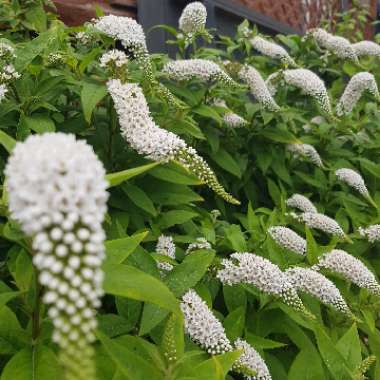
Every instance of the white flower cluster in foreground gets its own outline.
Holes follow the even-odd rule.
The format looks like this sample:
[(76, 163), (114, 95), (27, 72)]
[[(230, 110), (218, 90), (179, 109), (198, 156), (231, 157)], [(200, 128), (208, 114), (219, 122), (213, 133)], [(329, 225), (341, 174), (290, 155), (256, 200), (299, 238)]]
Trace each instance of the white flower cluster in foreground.
[(332, 272), (339, 274), (349, 281), (357, 285), (358, 287), (367, 289), (372, 293), (380, 296), (380, 287), (373, 273), (359, 260), (353, 256), (342, 250), (335, 249), (330, 252), (323, 255), (317, 264), (312, 267), (312, 269), (317, 270), (326, 269)]
[(371, 225), (365, 228), (361, 227), (359, 227), (358, 231), (361, 236), (367, 238), (370, 243), (373, 243), (379, 240), (380, 240), (380, 224), (373, 224), (375, 225)]
[(122, 134), (126, 141), (139, 153), (155, 161), (165, 161), (176, 160), (193, 173), (226, 201), (237, 204), (240, 203), (225, 191), (218, 181), (214, 173), (203, 159), (197, 153), (193, 148), (187, 146), (185, 142), (179, 137), (173, 133), (165, 130), (156, 125), (151, 116), (146, 100), (142, 91), (138, 84), (124, 84), (119, 80), (110, 80), (107, 84), (108, 90), (113, 99), (118, 116)]
[(196, 78), (205, 81), (210, 81), (221, 82), (227, 85), (231, 86), (235, 86), (236, 84), (230, 76), (225, 72), (221, 69), (219, 65), (209, 60), (203, 59), (189, 59), (185, 60), (181, 60), (171, 61), (165, 64), (163, 68), (162, 72), (167, 74), (169, 78), (179, 81), (188, 80)]
[(189, 244), (189, 245), (185, 253), (187, 255), (196, 250), (205, 250), (212, 249), (212, 247), (210, 243), (203, 237), (198, 237), (195, 242)]
[(340, 116), (351, 112), (365, 91), (367, 91), (372, 95), (378, 100), (380, 100), (380, 97), (376, 81), (374, 76), (368, 72), (361, 72), (356, 74), (351, 78), (338, 102), (337, 107), (337, 115)]
[(225, 331), (221, 323), (213, 314), (206, 304), (192, 288), (183, 295), (180, 306), (184, 316), (185, 330), (192, 340), (198, 344), (210, 354), (213, 355), (221, 354), (232, 350), (232, 347), (225, 333)]
[(290, 207), (296, 208), (305, 213), (308, 212), (312, 213), (316, 213), (318, 212), (316, 208), (312, 202), (307, 198), (304, 196), (300, 194), (293, 194), (291, 197), (286, 200), (286, 205)]
[(301, 255), (306, 255), (307, 244), (305, 239), (304, 239), (295, 232), (287, 227), (281, 226), (277, 226), (268, 228), (268, 232), (272, 238), (278, 245), (295, 253)]
[[(174, 260), (176, 259), (175, 254), (176, 247), (172, 237), (170, 236), (160, 235), (156, 246), (156, 253), (169, 257)], [(168, 272), (172, 271), (174, 266), (170, 263), (166, 262), (158, 262), (157, 265), (158, 267), (161, 271), (161, 275), (163, 276)]]
[(84, 142), (76, 140), (74, 135), (58, 133), (29, 136), (23, 143), (17, 143), (9, 159), (6, 170), (10, 215), (20, 224), (23, 231), (32, 238), (35, 253), (33, 262), (39, 273), (39, 282), (47, 289), (42, 301), (49, 306), (48, 313), (54, 325), (53, 341), (60, 347), (60, 358), (66, 370), (66, 380), (95, 380), (95, 368), (91, 343), (95, 341), (95, 330), (97, 326), (95, 311), (100, 305), (100, 299), (103, 294), (102, 286), (103, 276), (101, 264), (105, 254), (103, 242), (105, 237), (102, 227), (108, 195), (106, 191), (105, 170), (91, 147)]
[(100, 66), (104, 68), (109, 67), (116, 66), (114, 67), (120, 68), (127, 65), (128, 63), (128, 59), (125, 53), (122, 51), (115, 49), (113, 49), (103, 54), (100, 59)]
[(292, 153), (296, 157), (306, 157), (308, 158), (310, 162), (319, 167), (322, 167), (323, 165), (321, 158), (319, 154), (313, 146), (309, 144), (295, 143), (291, 144), (287, 144), (287, 150)]
[[(239, 359), (235, 362), (233, 366), (233, 370), (239, 373), (242, 373), (245, 379), (250, 380), (271, 380), (272, 378), (267, 367), (265, 362), (255, 349), (244, 340), (239, 338), (234, 342), (235, 349), (239, 349), (243, 351)], [(255, 372), (255, 375), (251, 376), (245, 374), (245, 368)]]
[(336, 55), (338, 57), (344, 59), (348, 59), (352, 60), (357, 61), (357, 56), (353, 47), (350, 42), (346, 38), (339, 36), (335, 36), (320, 28), (309, 30), (307, 34), (312, 36), (318, 44), (321, 47)]
[(299, 219), (303, 222), (310, 228), (317, 229), (322, 231), (326, 233), (334, 235), (342, 239), (347, 238), (344, 232), (337, 222), (333, 219), (325, 215), (320, 213), (311, 212), (307, 212), (300, 215)]
[(242, 81), (248, 84), (251, 93), (258, 102), (265, 108), (272, 111), (278, 111), (280, 108), (275, 101), (272, 96), (265, 82), (258, 71), (252, 66), (244, 65), (239, 72), (239, 76)]
[(369, 193), (364, 181), (364, 180), (360, 174), (353, 170), (348, 168), (342, 168), (335, 171), (335, 174), (339, 180), (345, 183), (349, 186), (356, 190), (361, 194), (364, 196), (369, 196)]
[(222, 107), (227, 109), (227, 111), (223, 116), (223, 121), (227, 127), (231, 128), (238, 128), (247, 125), (247, 121), (243, 118), (235, 113), (229, 109), (225, 101), (221, 99), (217, 99), (213, 102), (215, 106)]
[(316, 74), (309, 70), (305, 69), (292, 69), (290, 70), (284, 70), (283, 75), (284, 81), (289, 85), (291, 85), (300, 89), (307, 95), (315, 98), (317, 102), (323, 111), (329, 114), (332, 114), (332, 111), (329, 97), (324, 83)]
[(342, 313), (349, 314), (350, 311), (338, 288), (334, 284), (334, 283), (321, 274), (311, 269), (299, 267), (294, 267), (289, 269), (285, 272), (289, 280), (295, 288), (296, 290), (310, 294), (318, 299), (323, 303), (331, 306)]
[(287, 65), (296, 66), (295, 61), (290, 56), (286, 50), (281, 46), (275, 43), (269, 41), (259, 36), (256, 36), (250, 40), (252, 47), (263, 55), (267, 56), (271, 58), (278, 59), (283, 63)]
[(366, 56), (380, 56), (380, 45), (372, 41), (366, 40), (351, 44), (353, 45), (351, 45), (357, 57)]
[(230, 259), (223, 259), (222, 264), (224, 268), (218, 271), (217, 277), (223, 284), (232, 285), (241, 283), (250, 284), (254, 286), (265, 293), (279, 297), (287, 304), (295, 308), (296, 310), (304, 312), (305, 310), (303, 305), (295, 290), (279, 267), (271, 262), (267, 259), (254, 254), (253, 253), (234, 253), (230, 255)]
[(183, 31), (184, 33), (189, 34), (193, 34), (204, 30), (207, 18), (207, 11), (205, 6), (199, 1), (195, 1), (187, 5), (183, 10), (181, 15), (179, 19), (179, 29)]

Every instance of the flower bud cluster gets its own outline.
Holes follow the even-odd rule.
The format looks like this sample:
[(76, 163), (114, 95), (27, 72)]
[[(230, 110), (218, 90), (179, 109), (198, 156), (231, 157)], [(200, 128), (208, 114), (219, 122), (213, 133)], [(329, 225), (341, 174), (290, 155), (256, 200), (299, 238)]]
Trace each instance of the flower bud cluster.
[(359, 227), (358, 231), (361, 236), (367, 238), (370, 243), (373, 243), (379, 240), (380, 240), (380, 224), (375, 224), (367, 227), (368, 228)]
[(12, 218), (19, 222), (24, 233), (32, 238), (32, 246), (35, 253), (32, 263), (37, 267), (39, 283), (47, 289), (42, 300), (48, 307), (48, 315), (51, 319), (54, 327), (53, 340), (60, 348), (60, 359), (64, 366), (67, 380), (95, 380), (94, 352), (91, 345), (95, 340), (95, 330), (97, 326), (95, 309), (100, 306), (100, 299), (103, 295), (102, 285), (103, 277), (101, 266), (105, 254), (103, 242), (105, 237), (102, 227), (108, 195), (106, 191), (105, 170), (91, 147), (84, 142), (76, 140), (74, 135), (58, 133), (29, 136), (23, 143), (17, 143), (6, 166), (7, 186), (9, 194), (9, 207)]
[[(156, 247), (156, 253), (169, 257), (174, 260), (176, 259), (175, 253), (176, 247), (172, 237), (170, 236), (161, 235), (160, 237), (159, 235), (158, 241)], [(172, 271), (174, 266), (170, 263), (166, 262), (158, 262), (157, 265), (161, 272), (161, 276), (165, 276), (166, 273)]]
[(268, 232), (272, 238), (278, 245), (295, 253), (301, 255), (305, 255), (307, 248), (307, 243), (305, 239), (304, 239), (295, 232), (287, 227), (281, 226), (277, 226), (268, 228)]
[(103, 54), (100, 59), (100, 66), (104, 68), (109, 67), (115, 67), (120, 68), (125, 67), (128, 63), (128, 59), (125, 53), (119, 50), (115, 49), (113, 49)]
[(215, 106), (222, 107), (227, 109), (227, 111), (223, 116), (223, 121), (227, 127), (231, 128), (238, 128), (247, 125), (247, 121), (243, 118), (235, 113), (229, 109), (225, 101), (221, 99), (217, 99), (213, 102)]
[(287, 206), (295, 208), (305, 213), (309, 212), (312, 213), (317, 213), (317, 210), (313, 203), (307, 198), (304, 196), (300, 194), (293, 194), (291, 197), (286, 200), (286, 204)]
[(379, 57), (380, 55), (380, 45), (372, 41), (366, 40), (351, 44), (353, 45), (351, 45), (357, 57), (366, 56), (375, 56)]
[(210, 243), (203, 237), (200, 237), (196, 239), (196, 241), (190, 244), (189, 245), (185, 253), (187, 255), (196, 250), (207, 250), (212, 249), (212, 247)]
[(319, 154), (313, 146), (309, 144), (295, 143), (291, 144), (287, 144), (287, 150), (292, 153), (296, 157), (307, 157), (310, 161), (310, 162), (319, 167), (323, 167), (323, 163), (321, 158)]
[(369, 193), (364, 181), (364, 180), (360, 174), (353, 170), (348, 168), (342, 168), (335, 171), (335, 174), (339, 180), (345, 183), (349, 186), (358, 191), (361, 195), (365, 196), (369, 196)]
[(206, 24), (207, 16), (207, 11), (205, 6), (199, 1), (195, 1), (187, 5), (183, 10), (181, 15), (179, 19), (179, 29), (183, 32), (187, 34), (193, 34), (204, 30)]
[(305, 223), (309, 228), (317, 229), (322, 231), (328, 234), (334, 235), (342, 239), (347, 238), (344, 232), (337, 222), (333, 219), (323, 214), (314, 212), (305, 212), (298, 217), (301, 221)]

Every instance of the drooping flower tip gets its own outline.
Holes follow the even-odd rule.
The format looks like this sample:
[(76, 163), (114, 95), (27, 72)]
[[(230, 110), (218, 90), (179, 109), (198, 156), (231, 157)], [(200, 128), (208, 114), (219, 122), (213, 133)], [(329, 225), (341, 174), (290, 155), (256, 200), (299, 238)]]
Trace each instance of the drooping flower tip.
[(286, 227), (280, 226), (274, 227), (269, 227), (268, 232), (272, 238), (278, 245), (295, 253), (301, 255), (306, 255), (307, 244), (305, 239), (304, 239), (292, 230)]
[(271, 58), (278, 59), (282, 62), (287, 65), (296, 66), (295, 61), (290, 56), (286, 50), (281, 46), (275, 43), (269, 41), (259, 36), (256, 36), (250, 40), (250, 42), (253, 48), (258, 51), (262, 54)]
[(380, 296), (380, 286), (372, 272), (364, 265), (362, 261), (342, 250), (335, 249), (322, 256), (317, 264), (312, 267), (316, 270), (326, 269), (339, 274), (361, 288), (365, 288), (371, 293)]
[(320, 300), (323, 304), (329, 305), (341, 312), (346, 314), (350, 314), (350, 311), (338, 288), (334, 284), (334, 283), (321, 274), (311, 269), (299, 267), (294, 267), (289, 269), (285, 272), (289, 280), (296, 289), (298, 291), (308, 293)]
[(339, 180), (345, 183), (349, 186), (356, 190), (361, 194), (364, 196), (368, 196), (369, 194), (368, 190), (365, 184), (364, 180), (360, 174), (353, 170), (348, 168), (346, 168), (336, 169), (335, 174)]
[(355, 43), (351, 45), (353, 46), (352, 47), (358, 57), (365, 56), (380, 56), (380, 45), (372, 41), (366, 40)]
[(297, 157), (299, 157), (299, 156), (308, 158), (310, 162), (319, 167), (323, 167), (323, 163), (321, 158), (319, 154), (315, 148), (312, 145), (308, 144), (296, 143), (292, 143), (294, 144), (288, 144), (286, 149)]
[(237, 128), (242, 127), (248, 124), (246, 120), (229, 109), (226, 103), (223, 99), (215, 99), (215, 100), (213, 104), (218, 107), (226, 108), (227, 110), (223, 116), (223, 120), (224, 124), (230, 128)]
[(261, 76), (259, 72), (252, 66), (244, 65), (240, 70), (238, 74), (241, 80), (247, 84), (248, 84), (251, 93), (258, 102), (265, 108), (272, 111), (276, 111), (280, 110), (280, 108), (275, 101), (272, 96), (270, 91), (267, 86), (264, 80)]
[(293, 194), (291, 197), (286, 200), (286, 205), (300, 210), (305, 213), (308, 212), (312, 213), (316, 213), (318, 212), (316, 208), (312, 202), (307, 198), (304, 196), (300, 194)]
[[(272, 380), (272, 378), (265, 362), (255, 349), (244, 340), (239, 338), (234, 342), (235, 348), (243, 351), (239, 359), (235, 362), (233, 366), (233, 370), (237, 372), (242, 374), (248, 380)], [(247, 374), (246, 374), (246, 369), (250, 370), (256, 374), (252, 376)]]
[(183, 295), (180, 306), (183, 313), (185, 325), (185, 330), (192, 340), (198, 344), (210, 354), (213, 355), (221, 354), (232, 350), (232, 347), (225, 333), (225, 331), (221, 323), (213, 314), (206, 304), (192, 288)]
[(307, 212), (300, 215), (299, 218), (302, 221), (310, 228), (317, 229), (329, 234), (335, 235), (342, 239), (347, 238), (344, 232), (337, 222), (333, 219), (325, 215), (320, 213), (311, 212)]
[(207, 16), (207, 11), (205, 6), (201, 2), (197, 1), (189, 4), (184, 8), (180, 17), (179, 22), (179, 29), (183, 31), (184, 33), (189, 34), (193, 34), (204, 30), (206, 24)]
[(378, 100), (380, 99), (380, 95), (378, 89), (375, 77), (371, 73), (365, 72), (361, 72), (356, 74), (351, 78), (338, 102), (336, 109), (337, 109), (337, 115), (340, 116), (350, 113), (354, 108), (365, 91), (367, 91), (372, 95)]
[(373, 243), (379, 240), (380, 240), (380, 224), (375, 224), (367, 227), (368, 228), (359, 227), (358, 231), (361, 236), (365, 238), (371, 243)]

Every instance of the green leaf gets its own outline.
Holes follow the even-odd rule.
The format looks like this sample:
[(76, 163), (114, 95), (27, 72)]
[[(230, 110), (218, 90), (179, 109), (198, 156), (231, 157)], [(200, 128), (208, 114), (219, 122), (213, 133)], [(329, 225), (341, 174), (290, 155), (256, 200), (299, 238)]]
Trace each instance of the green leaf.
[(161, 229), (165, 229), (171, 227), (175, 225), (182, 224), (200, 215), (197, 213), (191, 211), (183, 210), (172, 210), (167, 212), (162, 215), (159, 222)]
[(168, 182), (185, 185), (199, 185), (203, 182), (201, 181), (182, 167), (182, 166), (174, 163), (170, 163), (163, 166), (159, 166), (151, 170), (149, 174), (155, 177)]
[(25, 331), (21, 327), (16, 316), (11, 309), (4, 305), (0, 310), (0, 354), (9, 354), (14, 353), (21, 348), (26, 344), (29, 338)]
[(228, 152), (223, 149), (219, 149), (218, 152), (214, 153), (210, 153), (210, 157), (221, 167), (232, 174), (239, 178), (241, 178), (242, 175), (241, 170), (238, 164), (235, 160)]
[(310, 265), (313, 265), (317, 263), (319, 254), (318, 247), (316, 242), (310, 230), (307, 226), (305, 226), (305, 230), (307, 243), (307, 252), (306, 252), (308, 260)]
[(251, 345), (255, 348), (260, 350), (267, 349), (271, 349), (280, 348), (286, 346), (287, 344), (258, 336), (255, 335), (250, 333), (246, 333), (245, 336), (245, 340)]
[(223, 322), (223, 325), (226, 331), (227, 336), (230, 341), (234, 341), (240, 336), (243, 334), (245, 323), (245, 308), (246, 307), (242, 306), (229, 313)]
[(340, 352), (346, 361), (350, 369), (353, 370), (360, 364), (362, 360), (361, 351), (361, 345), (360, 340), (355, 322), (340, 339), (336, 345), (336, 349)]
[(155, 162), (148, 164), (137, 167), (134, 168), (121, 171), (120, 172), (110, 173), (106, 175), (106, 179), (109, 185), (108, 188), (116, 186), (125, 181), (141, 174), (145, 172), (150, 170), (160, 164), (159, 162)]
[(148, 213), (156, 217), (157, 213), (153, 203), (146, 193), (140, 188), (134, 185), (127, 183), (129, 184), (123, 184), (121, 187), (123, 191), (127, 194), (128, 198), (138, 207), (142, 209)]
[(113, 240), (109, 240), (105, 242), (106, 254), (106, 258), (107, 262), (116, 264), (120, 264), (127, 259), (130, 254), (134, 252), (134, 251), (145, 238), (150, 231), (146, 231), (141, 233), (137, 233), (129, 237), (118, 239)]
[(325, 379), (325, 375), (320, 357), (315, 350), (307, 349), (302, 349), (299, 353), (294, 360), (289, 371), (288, 376), (288, 380), (318, 380)]
[(193, 112), (202, 116), (210, 118), (214, 120), (218, 123), (220, 124), (222, 123), (222, 119), (218, 113), (211, 107), (204, 104), (203, 104), (193, 109)]
[(104, 266), (105, 278), (103, 286), (106, 293), (129, 298), (141, 301), (152, 303), (176, 314), (180, 314), (179, 304), (172, 292), (168, 289), (166, 285), (159, 280), (131, 266), (120, 264), (106, 263)]
[(294, 135), (287, 130), (282, 128), (275, 128), (271, 127), (269, 128), (265, 128), (267, 129), (261, 131), (260, 134), (269, 139), (277, 142), (289, 144), (296, 143), (300, 142), (299, 141)]
[(62, 369), (55, 354), (47, 346), (39, 346), (33, 350), (28, 347), (20, 351), (9, 360), (2, 373), (1, 380), (63, 380), (63, 376)]
[(40, 134), (47, 132), (54, 132), (55, 130), (55, 125), (54, 121), (47, 116), (43, 115), (34, 115), (32, 116), (21, 116), (20, 121), (28, 130), (31, 130)]
[(247, 251), (247, 245), (246, 241), (239, 225), (233, 224), (229, 225), (225, 228), (225, 235), (227, 239), (230, 244), (232, 249), (238, 252), (243, 252)]
[(8, 153), (11, 153), (16, 143), (16, 140), (15, 140), (10, 136), (1, 130), (0, 131), (0, 144), (5, 148)]
[(33, 6), (29, 6), (27, 12), (25, 12), (24, 16), (28, 23), (32, 25), (34, 30), (38, 32), (42, 32), (46, 31), (47, 25), (47, 15), (45, 11), (42, 6), (42, 2)]
[(104, 334), (98, 330), (97, 335), (106, 351), (115, 363), (122, 374), (129, 380), (163, 379), (163, 375), (151, 364), (146, 360), (144, 360), (141, 356), (130, 350), (126, 347), (109, 338)]
[(161, 349), (164, 356), (168, 361), (170, 363), (175, 362), (182, 358), (184, 351), (184, 333), (183, 318), (180, 318), (172, 313), (167, 320), (164, 332), (161, 343)]
[(96, 106), (103, 98), (107, 93), (107, 88), (103, 84), (88, 82), (84, 82), (81, 92), (81, 99), (84, 116), (85, 120), (89, 123), (91, 122), (91, 118), (93, 111)]

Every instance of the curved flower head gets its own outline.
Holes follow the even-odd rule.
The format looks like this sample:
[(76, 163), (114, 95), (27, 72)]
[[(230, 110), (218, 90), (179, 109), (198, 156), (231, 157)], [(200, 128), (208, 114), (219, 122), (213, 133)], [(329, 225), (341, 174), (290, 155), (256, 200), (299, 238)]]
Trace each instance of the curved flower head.
[(268, 232), (272, 238), (278, 245), (295, 253), (301, 255), (306, 255), (307, 244), (305, 239), (304, 239), (292, 230), (286, 227), (280, 226), (274, 227), (269, 227)]
[(192, 340), (198, 344), (210, 354), (215, 355), (221, 354), (232, 350), (232, 347), (225, 333), (225, 331), (221, 323), (213, 314), (206, 304), (192, 288), (183, 295), (180, 306), (184, 316), (185, 330)]
[(357, 57), (366, 56), (375, 56), (379, 57), (380, 55), (380, 45), (372, 41), (366, 40), (351, 44), (353, 45), (351, 45)]
[(181, 15), (179, 19), (179, 29), (183, 31), (183, 32), (187, 34), (191, 34), (199, 32), (204, 30), (206, 24), (207, 16), (207, 11), (205, 6), (199, 1), (195, 1), (187, 5), (183, 10)]
[[(233, 370), (239, 373), (243, 374), (244, 378), (248, 380), (272, 380), (272, 378), (265, 362), (255, 349), (244, 340), (239, 337), (234, 343), (236, 349), (242, 350), (242, 353), (238, 360), (233, 364)], [(255, 376), (246, 375), (244, 370), (247, 368), (255, 373)]]
[(275, 59), (279, 59), (283, 64), (293, 66), (297, 66), (294, 60), (290, 56), (286, 50), (281, 46), (275, 43), (269, 41), (259, 36), (256, 36), (250, 40), (252, 47), (263, 55)]
[(309, 70), (305, 69), (293, 69), (289, 70), (283, 70), (283, 77), (286, 83), (302, 90), (305, 94), (314, 98), (317, 102), (323, 111), (328, 114), (332, 114), (332, 111), (329, 97), (324, 83), (316, 74)]
[(155, 161), (166, 161), (176, 160), (197, 176), (219, 195), (227, 201), (233, 203), (240, 203), (230, 195), (228, 195), (218, 181), (214, 173), (203, 159), (197, 153), (193, 148), (187, 146), (185, 142), (175, 134), (157, 126), (151, 116), (146, 100), (142, 91), (138, 84), (122, 84), (120, 80), (110, 80), (107, 84), (108, 90), (113, 99), (118, 116), (122, 134), (126, 141), (139, 153)]
[(367, 72), (361, 72), (356, 74), (351, 78), (344, 91), (337, 105), (337, 115), (340, 116), (351, 112), (365, 91), (367, 91), (372, 95), (378, 100), (380, 100), (380, 96), (375, 78), (373, 75)]
[(366, 238), (370, 243), (373, 243), (379, 240), (380, 240), (380, 224), (375, 224), (367, 227), (368, 228), (359, 227), (358, 231), (361, 236)]
[(248, 124), (246, 120), (229, 109), (225, 101), (221, 99), (217, 99), (213, 102), (215, 106), (222, 107), (227, 109), (227, 111), (223, 116), (223, 121), (227, 127), (231, 128), (237, 128), (242, 127)]
[(295, 157), (299, 157), (299, 156), (308, 158), (310, 162), (319, 167), (323, 167), (323, 163), (319, 154), (313, 146), (309, 144), (295, 143), (291, 144), (287, 144), (287, 150), (292, 153)]
[(19, 222), (23, 231), (32, 238), (35, 253), (33, 262), (39, 273), (39, 281), (46, 289), (42, 301), (49, 306), (48, 313), (54, 325), (53, 341), (60, 347), (60, 357), (68, 380), (95, 380), (95, 368), (91, 343), (95, 340), (94, 332), (96, 328), (95, 308), (100, 307), (100, 298), (103, 294), (101, 264), (104, 257), (104, 248), (103, 243), (105, 236), (102, 226), (106, 209), (107, 194), (104, 168), (91, 147), (83, 141), (76, 140), (74, 136), (59, 133), (29, 136), (23, 143), (17, 143), (10, 157), (6, 168), (7, 186), (9, 193), (9, 207), (12, 218)]
[(212, 247), (210, 243), (203, 237), (200, 237), (196, 239), (196, 241), (190, 244), (189, 245), (185, 253), (187, 255), (193, 251), (198, 250), (207, 250), (212, 249)]
[(218, 271), (217, 277), (223, 284), (232, 285), (241, 283), (250, 284), (256, 287), (263, 292), (280, 298), (287, 304), (299, 311), (305, 312), (304, 307), (295, 290), (279, 267), (271, 262), (267, 259), (250, 253), (234, 253), (229, 257), (232, 259), (225, 259), (221, 262), (224, 268)]
[(307, 33), (313, 37), (320, 47), (324, 48), (338, 57), (344, 59), (349, 59), (358, 62), (357, 56), (353, 47), (349, 41), (345, 38), (340, 36), (335, 36), (320, 28), (316, 28), (309, 31)]
[(307, 198), (304, 196), (300, 194), (293, 194), (291, 197), (286, 200), (286, 205), (290, 207), (296, 208), (305, 213), (308, 212), (312, 213), (316, 213), (318, 212), (316, 208), (312, 202)]
[(343, 313), (350, 314), (350, 311), (338, 288), (334, 284), (334, 283), (321, 274), (311, 269), (299, 267), (294, 267), (289, 269), (285, 272), (289, 280), (297, 291), (305, 292), (315, 297), (325, 304), (330, 306)]
[(167, 74), (169, 78), (179, 81), (183, 81), (190, 80), (194, 78), (204, 81), (211, 81), (220, 82), (226, 85), (233, 87), (237, 85), (229, 75), (221, 69), (219, 65), (209, 60), (203, 59), (189, 59), (185, 60), (179, 60), (167, 62), (164, 66), (162, 72)]
[(332, 272), (339, 274), (349, 281), (357, 285), (358, 287), (367, 289), (369, 292), (380, 296), (380, 287), (373, 273), (359, 260), (353, 256), (342, 250), (335, 249), (330, 252), (323, 255), (317, 264), (312, 267), (316, 270), (326, 269)]
[(239, 72), (239, 76), (241, 80), (248, 84), (251, 93), (258, 102), (265, 108), (272, 111), (278, 111), (280, 108), (275, 101), (272, 96), (265, 82), (258, 71), (251, 66), (246, 65), (241, 68)]
[(335, 235), (342, 239), (347, 238), (344, 232), (337, 222), (333, 219), (325, 215), (320, 213), (310, 212), (306, 212), (300, 215), (300, 220), (304, 222), (309, 228), (317, 229), (329, 234)]
[(339, 180), (345, 183), (349, 186), (356, 190), (361, 194), (368, 197), (369, 195), (368, 189), (366, 187), (364, 180), (360, 174), (353, 170), (348, 168), (342, 168), (335, 171), (335, 174)]

